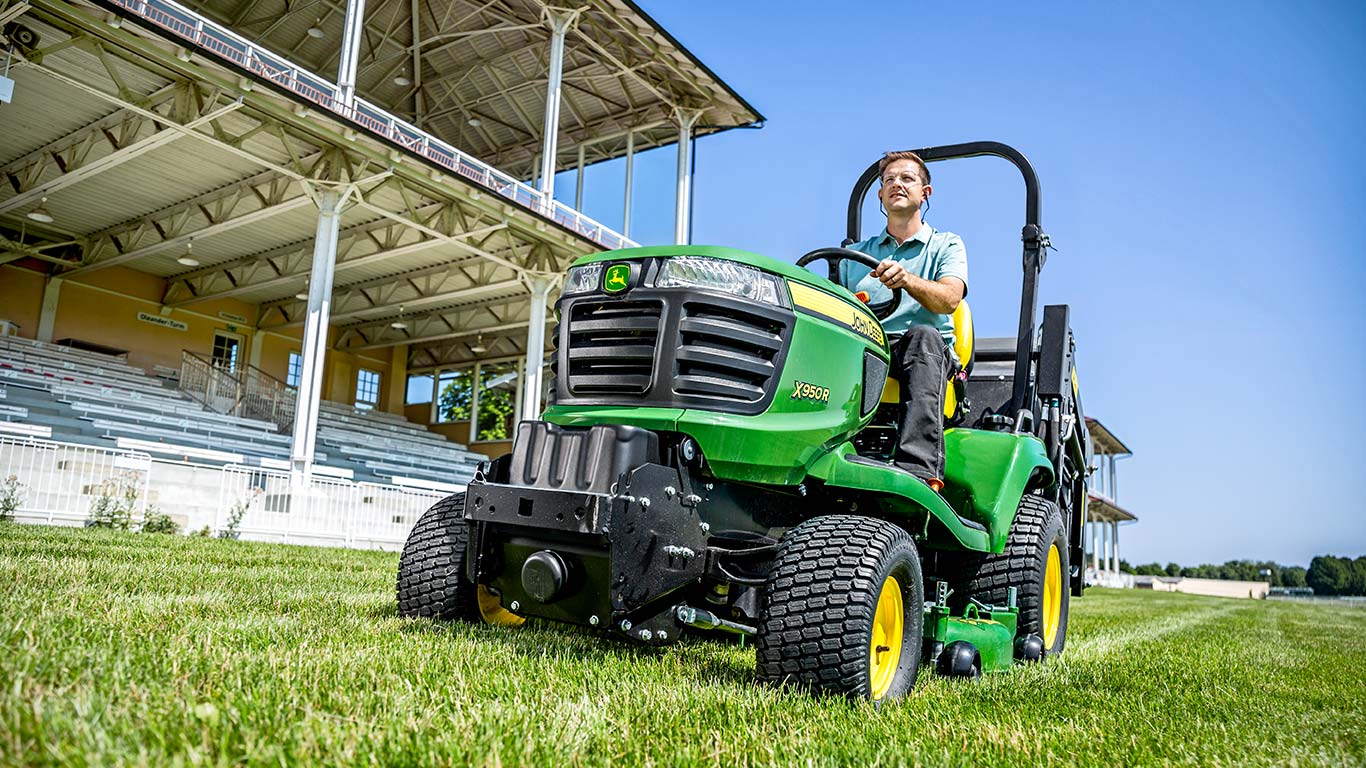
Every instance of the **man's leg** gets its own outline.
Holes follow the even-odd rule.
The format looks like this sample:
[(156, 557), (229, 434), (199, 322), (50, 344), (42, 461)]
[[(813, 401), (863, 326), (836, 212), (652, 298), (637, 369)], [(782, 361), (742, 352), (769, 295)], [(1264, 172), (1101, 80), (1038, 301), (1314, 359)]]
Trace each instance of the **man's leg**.
[(923, 479), (942, 480), (944, 472), (943, 401), (949, 363), (947, 351), (943, 338), (936, 329), (925, 326), (911, 326), (903, 336), (894, 351), (895, 363), (899, 364), (903, 400), (905, 404), (896, 459), (897, 465)]

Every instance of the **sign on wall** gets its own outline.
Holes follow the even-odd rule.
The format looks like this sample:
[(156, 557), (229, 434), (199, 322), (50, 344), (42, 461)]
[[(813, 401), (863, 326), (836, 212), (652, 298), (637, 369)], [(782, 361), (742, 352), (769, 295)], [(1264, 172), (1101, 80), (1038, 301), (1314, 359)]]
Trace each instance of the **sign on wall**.
[(188, 330), (188, 325), (181, 321), (144, 312), (137, 312), (137, 320), (170, 329), (184, 332)]

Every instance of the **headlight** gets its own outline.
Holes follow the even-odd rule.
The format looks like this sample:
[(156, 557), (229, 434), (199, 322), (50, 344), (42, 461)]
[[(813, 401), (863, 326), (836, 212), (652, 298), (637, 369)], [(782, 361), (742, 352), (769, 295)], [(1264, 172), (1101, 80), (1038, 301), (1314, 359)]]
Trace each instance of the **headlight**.
[(599, 286), (604, 264), (599, 262), (573, 268), (568, 272), (561, 295), (570, 295), (588, 292), (596, 290)]
[(780, 306), (780, 283), (777, 277), (755, 268), (724, 260), (694, 256), (683, 256), (667, 259), (654, 284), (660, 288), (691, 287), (732, 294), (743, 298)]

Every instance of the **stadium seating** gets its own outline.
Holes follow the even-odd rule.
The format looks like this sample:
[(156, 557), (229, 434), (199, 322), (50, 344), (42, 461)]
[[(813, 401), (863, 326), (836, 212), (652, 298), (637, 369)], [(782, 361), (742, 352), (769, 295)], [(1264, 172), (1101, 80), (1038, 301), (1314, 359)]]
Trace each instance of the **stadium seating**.
[[(48, 436), (63, 441), (106, 447), (137, 445), (138, 450), (195, 463), (219, 464), (238, 463), (277, 467), (289, 458), (292, 436), (279, 432), (271, 422), (217, 413), (181, 394), (164, 368), (152, 376), (118, 357), (12, 337), (0, 337), (0, 435)], [(484, 457), (400, 417), (324, 401), (320, 406), (317, 463), (332, 468), (334, 474), (375, 482), (402, 481), (409, 478), (446, 484), (465, 484)]]

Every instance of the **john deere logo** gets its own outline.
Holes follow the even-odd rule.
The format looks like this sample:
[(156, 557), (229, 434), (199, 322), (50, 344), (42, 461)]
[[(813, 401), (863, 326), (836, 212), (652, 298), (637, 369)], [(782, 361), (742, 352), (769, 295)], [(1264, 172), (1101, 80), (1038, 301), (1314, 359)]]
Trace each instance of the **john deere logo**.
[(604, 278), (603, 287), (606, 292), (613, 293), (620, 292), (628, 287), (630, 275), (630, 267), (626, 264), (618, 264), (610, 267), (605, 271)]

